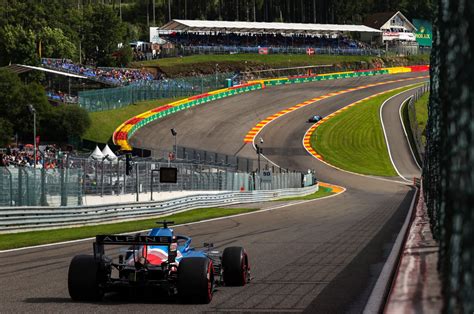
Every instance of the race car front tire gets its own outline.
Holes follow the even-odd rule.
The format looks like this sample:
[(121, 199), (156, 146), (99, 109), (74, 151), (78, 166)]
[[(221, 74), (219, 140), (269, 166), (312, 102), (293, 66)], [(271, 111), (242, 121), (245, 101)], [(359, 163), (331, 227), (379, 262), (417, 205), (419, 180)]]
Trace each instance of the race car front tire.
[(248, 257), (245, 251), (242, 247), (229, 247), (224, 249), (222, 257), (223, 279), (226, 286), (243, 286), (247, 283), (249, 275), (249, 266)]
[(204, 304), (209, 303), (212, 299), (214, 287), (214, 271), (212, 263), (207, 257), (189, 257), (181, 260), (178, 269), (178, 295), (183, 302), (192, 302)]
[(71, 298), (76, 301), (98, 301), (102, 299), (104, 294), (102, 289), (100, 287), (100, 280), (103, 278), (100, 264), (92, 255), (78, 255), (73, 258), (69, 266), (68, 279), (68, 288)]

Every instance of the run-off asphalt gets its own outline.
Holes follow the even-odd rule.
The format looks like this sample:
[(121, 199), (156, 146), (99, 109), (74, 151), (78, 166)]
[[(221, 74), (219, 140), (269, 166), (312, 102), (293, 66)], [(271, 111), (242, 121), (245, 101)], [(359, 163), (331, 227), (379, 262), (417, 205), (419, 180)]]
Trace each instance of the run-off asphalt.
[[(300, 143), (308, 125), (305, 121), (313, 113), (325, 115), (369, 94), (421, 81), (417, 80), (384, 85), (334, 97), (296, 111), (273, 122), (261, 132), (270, 158), (285, 167), (296, 169), (315, 169), (319, 179), (347, 187), (347, 191), (340, 196), (260, 213), (176, 228), (177, 232), (192, 236), (194, 245), (199, 246), (204, 242), (213, 242), (220, 248), (237, 245), (244, 246), (249, 254), (254, 280), (247, 286), (239, 288), (227, 287), (219, 288), (210, 305), (194, 305), (178, 304), (172, 299), (145, 299), (133, 300), (110, 297), (99, 303), (74, 303), (69, 298), (67, 290), (67, 271), (70, 260), (75, 254), (92, 254), (92, 242), (86, 242), (0, 254), (1, 276), (0, 312), (157, 312), (188, 312), (239, 311), (261, 312), (274, 311), (289, 312), (306, 310), (310, 312), (361, 311), (405, 216), (413, 194), (412, 188), (405, 185), (343, 173), (325, 165), (307, 154)], [(137, 132), (133, 140), (145, 143), (147, 147), (166, 147), (173, 142), (168, 130), (174, 126), (179, 132), (179, 144), (231, 154), (238, 153), (253, 158), (254, 154), (249, 143), (241, 150), (246, 132), (267, 116), (318, 95), (370, 83), (420, 75), (420, 73), (323, 82), (277, 87), (221, 100), (170, 116)]]

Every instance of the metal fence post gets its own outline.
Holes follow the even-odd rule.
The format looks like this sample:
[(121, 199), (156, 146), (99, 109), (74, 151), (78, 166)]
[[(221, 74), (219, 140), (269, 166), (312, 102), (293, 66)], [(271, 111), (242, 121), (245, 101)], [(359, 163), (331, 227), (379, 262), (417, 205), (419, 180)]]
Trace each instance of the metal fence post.
[(43, 168), (41, 168), (41, 175), (40, 200), (40, 205), (43, 206), (47, 206), (46, 195), (46, 174), (46, 170), (43, 166)]
[(60, 191), (61, 205), (59, 206), (67, 206), (66, 188), (65, 183), (65, 178), (64, 167), (61, 167), (60, 170)]
[(136, 201), (139, 202), (139, 163), (136, 163), (135, 165), (136, 181)]
[(83, 205), (82, 194), (83, 193), (81, 187), (82, 187), (81, 180), (82, 175), (81, 173), (81, 169), (77, 169), (77, 198), (78, 196), (77, 205), (79, 206)]
[(9, 176), (9, 181), (10, 193), (10, 202), (9, 202), (12, 207), (14, 205), (13, 196), (13, 180), (11, 171), (7, 168), (9, 167), (3, 167), (3, 169), (4, 169), (8, 172)]
[(18, 168), (18, 199), (17, 204), (18, 206), (22, 206), (23, 205), (22, 192), (22, 184), (23, 186), (22, 177), (22, 173), (21, 168)]

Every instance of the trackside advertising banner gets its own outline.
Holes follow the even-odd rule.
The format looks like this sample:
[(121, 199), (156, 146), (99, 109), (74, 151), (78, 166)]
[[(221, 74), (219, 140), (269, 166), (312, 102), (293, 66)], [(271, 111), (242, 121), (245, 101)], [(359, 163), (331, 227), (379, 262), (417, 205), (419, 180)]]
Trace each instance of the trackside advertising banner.
[(416, 40), (420, 46), (428, 47), (432, 47), (432, 25), (430, 21), (418, 19), (414, 19), (413, 22), (414, 26), (418, 29), (415, 35), (416, 36)]

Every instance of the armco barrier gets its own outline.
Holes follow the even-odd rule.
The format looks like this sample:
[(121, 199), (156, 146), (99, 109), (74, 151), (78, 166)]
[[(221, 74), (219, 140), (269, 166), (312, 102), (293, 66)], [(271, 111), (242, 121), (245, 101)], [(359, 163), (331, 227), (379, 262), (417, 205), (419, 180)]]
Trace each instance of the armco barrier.
[(0, 233), (5, 233), (39, 229), (53, 229), (62, 227), (86, 225), (150, 217), (167, 214), (179, 211), (199, 208), (212, 207), (273, 200), (284, 197), (293, 197), (302, 196), (314, 193), (320, 189), (318, 185), (302, 188), (244, 192), (227, 192), (216, 194), (206, 194), (183, 197), (165, 201), (119, 204), (88, 206), (61, 207), (57, 208), (45, 207), (0, 207)]
[(330, 80), (379, 75), (425, 71), (429, 70), (429, 66), (425, 65), (419, 66), (411, 66), (365, 70), (351, 71), (295, 77), (286, 77), (251, 81), (246, 84), (229, 88), (214, 91), (194, 96), (165, 105), (151, 110), (136, 116), (128, 120), (119, 126), (115, 131), (112, 138), (115, 145), (120, 146), (122, 150), (133, 150), (128, 141), (138, 129), (156, 120), (185, 109), (211, 101), (242, 93), (259, 89), (263, 89), (266, 85), (273, 86), (287, 84), (294, 84)]

